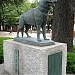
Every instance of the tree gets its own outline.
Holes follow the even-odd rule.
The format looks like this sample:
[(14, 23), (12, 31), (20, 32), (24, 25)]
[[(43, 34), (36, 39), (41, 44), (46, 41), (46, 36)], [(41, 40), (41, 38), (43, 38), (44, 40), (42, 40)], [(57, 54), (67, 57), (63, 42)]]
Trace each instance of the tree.
[[(8, 4), (10, 5), (8, 7), (7, 5), (4, 9), (4, 13), (5, 19), (4, 17), (4, 22), (10, 24), (11, 26), (11, 24), (15, 24), (16, 20), (17, 22), (18, 16), (19, 16), (17, 12), (17, 7), (16, 9), (15, 5)], [(10, 22), (11, 23), (9, 23), (9, 22)]]
[(57, 42), (67, 43), (67, 48), (68, 52), (71, 52), (73, 47), (73, 32), (74, 18), (74, 14), (72, 4), (72, 0), (58, 0), (55, 7), (54, 8), (54, 13), (53, 20), (53, 24), (52, 28), (53, 32), (52, 31), (53, 35), (52, 33), (52, 39)]
[(0, 3), (0, 31), (1, 29), (1, 24), (3, 27), (3, 31), (4, 29), (4, 24), (5, 12), (4, 13), (5, 6), (6, 8), (9, 4), (14, 5), (18, 5), (22, 2), (24, 1), (22, 0), (1, 0)]

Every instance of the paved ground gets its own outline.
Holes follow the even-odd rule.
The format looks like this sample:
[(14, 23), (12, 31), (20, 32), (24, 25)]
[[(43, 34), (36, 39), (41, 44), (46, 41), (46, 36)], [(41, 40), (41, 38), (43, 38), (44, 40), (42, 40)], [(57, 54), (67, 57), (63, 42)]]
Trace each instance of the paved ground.
[(5, 71), (4, 68), (4, 64), (1, 64), (0, 67), (0, 75), (11, 75)]
[[(13, 37), (13, 38), (17, 36), (17, 33), (15, 32), (9, 33), (11, 32), (2, 32), (1, 30), (0, 35), (0, 37)], [(37, 36), (36, 32), (31, 32), (33, 33), (29, 32), (29, 35), (32, 37), (37, 37)], [(46, 34), (47, 38), (51, 39), (51, 33), (48, 33)], [(42, 33), (41, 33), (40, 37), (43, 38)], [(25, 32), (24, 34), (24, 38), (26, 36)], [(21, 36), (21, 33), (18, 35)]]
[[(17, 36), (17, 33), (15, 32), (9, 33), (11, 32), (2, 32), (1, 30), (0, 35), (0, 37), (12, 37), (13, 38)], [(32, 34), (30, 31), (29, 34), (30, 36), (36, 38), (37, 36), (36, 32), (32, 31)], [(51, 39), (52, 35), (51, 33), (46, 33), (47, 38), (50, 39)], [(73, 44), (75, 45), (75, 38), (74, 36)], [(41, 33), (40, 37), (43, 38), (43, 35)], [(25, 38), (26, 36), (26, 34), (24, 33)], [(19, 35), (21, 36), (21, 32)]]
[[(2, 32), (1, 30), (0, 35), (0, 37), (12, 37), (12, 38), (16, 37), (16, 32), (11, 32), (13, 33), (7, 32)], [(4, 68), (4, 64), (1, 64), (0, 67), (0, 75), (11, 75), (5, 71)], [(31, 32), (29, 33), (31, 37), (36, 37), (37, 36), (36, 33), (33, 32), (32, 34)], [(47, 33), (46, 35), (48, 39), (51, 39), (51, 33)], [(75, 74), (66, 74), (69, 75), (75, 75)], [(41, 38), (43, 38), (42, 34), (41, 33)], [(25, 33), (24, 36), (26, 36)], [(21, 34), (20, 35), (21, 37)]]

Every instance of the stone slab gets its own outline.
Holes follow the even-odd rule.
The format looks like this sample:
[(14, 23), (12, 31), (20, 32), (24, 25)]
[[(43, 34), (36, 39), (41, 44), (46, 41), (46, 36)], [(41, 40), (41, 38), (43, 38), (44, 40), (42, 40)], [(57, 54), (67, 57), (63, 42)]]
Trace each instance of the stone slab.
[(6, 71), (12, 75), (17, 75), (15, 74), (14, 59), (14, 51), (15, 49), (19, 50), (19, 75), (48, 75), (48, 56), (51, 55), (55, 54), (59, 52), (62, 52), (62, 74), (60, 75), (66, 75), (66, 68), (67, 54), (67, 45), (62, 43), (55, 43), (55, 45), (47, 46), (42, 47), (36, 46), (25, 44), (11, 40), (5, 40), (3, 45), (4, 55), (4, 61), (5, 71)]
[(19, 37), (17, 38), (18, 37), (14, 38), (14, 41), (20, 42), (26, 44), (37, 46), (44, 47), (42, 46), (47, 46), (54, 45), (56, 43), (54, 41), (50, 40), (45, 40), (41, 39), (42, 41), (41, 42), (37, 41), (37, 39), (36, 38), (28, 37)]

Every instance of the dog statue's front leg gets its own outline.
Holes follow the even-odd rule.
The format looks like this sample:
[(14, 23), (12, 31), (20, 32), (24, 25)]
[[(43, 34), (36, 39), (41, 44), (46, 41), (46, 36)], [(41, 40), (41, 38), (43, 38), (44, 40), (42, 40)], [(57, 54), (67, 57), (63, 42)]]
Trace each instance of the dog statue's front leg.
[(30, 25), (26, 24), (25, 28), (26, 26), (26, 28), (25, 32), (27, 36), (28, 37), (32, 37), (30, 36), (29, 36), (28, 31), (30, 27)]
[(25, 31), (25, 32), (27, 36), (28, 37), (32, 37), (30, 36), (29, 36), (28, 32)]
[(43, 40), (40, 40), (40, 27), (42, 26), (38, 25), (37, 26), (37, 41), (41, 42)]
[(17, 37), (19, 37), (19, 31), (17, 31)]
[(42, 31), (43, 35), (44, 40), (50, 40), (46, 38), (46, 24), (45, 22), (42, 26), (43, 33)]
[(17, 33), (17, 37), (19, 37), (19, 34), (20, 30), (18, 25)]

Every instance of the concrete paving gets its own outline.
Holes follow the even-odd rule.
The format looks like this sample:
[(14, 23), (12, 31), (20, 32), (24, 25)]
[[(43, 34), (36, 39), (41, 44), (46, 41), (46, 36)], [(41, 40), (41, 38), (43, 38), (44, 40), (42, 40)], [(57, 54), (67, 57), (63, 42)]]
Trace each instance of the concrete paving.
[(4, 68), (4, 64), (1, 64), (0, 67), (0, 75), (11, 75), (5, 71)]
[[(11, 32), (13, 33), (7, 32), (2, 32), (2, 30), (0, 33), (0, 37), (12, 37), (13, 38), (17, 36), (17, 32)], [(36, 38), (37, 36), (36, 32), (32, 31), (33, 32), (29, 32), (29, 35), (32, 37)], [(50, 39), (51, 39), (51, 35), (52, 37), (51, 33), (46, 33), (47, 38)], [(43, 38), (42, 32), (40, 35), (41, 38)], [(24, 37), (26, 37), (26, 34), (24, 32)], [(21, 33), (19, 35), (21, 38)]]
[[(8, 32), (0, 31), (0, 37), (12, 37), (13, 38), (17, 36), (17, 32), (11, 32), (13, 33)], [(36, 31), (31, 31), (33, 32), (29, 31), (29, 35), (34, 38), (38, 37), (37, 36)], [(51, 31), (50, 33), (46, 33), (46, 37), (49, 39), (51, 39), (52, 35)], [(73, 45), (75, 45), (75, 36), (73, 39)], [(40, 36), (42, 39), (43, 37), (42, 32)], [(24, 37), (26, 37), (26, 34), (24, 32)], [(21, 38), (21, 33), (19, 35)]]

